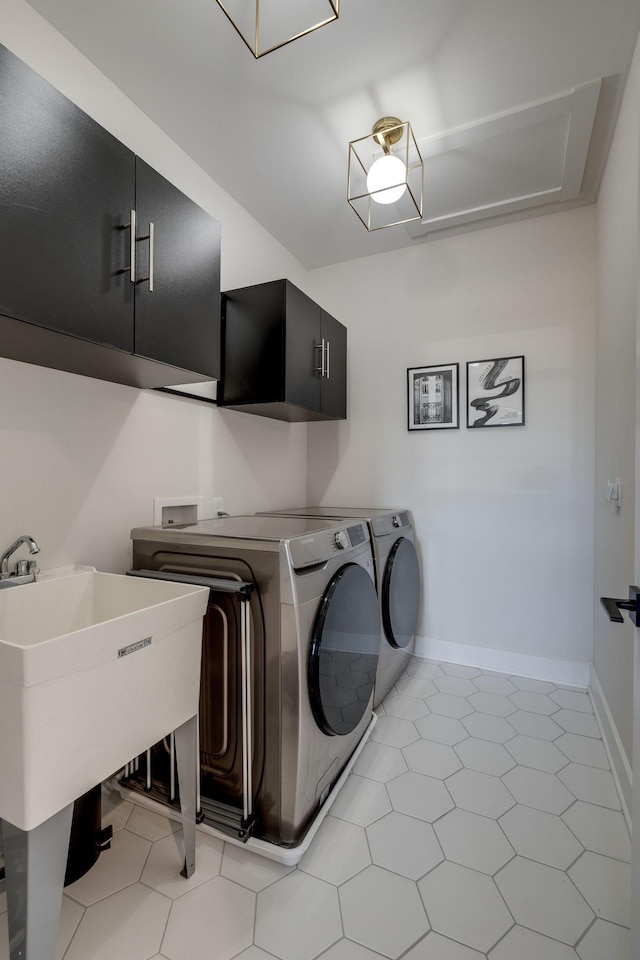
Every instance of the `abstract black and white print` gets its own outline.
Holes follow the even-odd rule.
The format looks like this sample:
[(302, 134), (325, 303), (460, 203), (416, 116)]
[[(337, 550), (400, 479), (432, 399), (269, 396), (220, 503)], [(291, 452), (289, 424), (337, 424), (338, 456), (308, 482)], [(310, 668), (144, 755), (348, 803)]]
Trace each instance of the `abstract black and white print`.
[(408, 369), (408, 430), (459, 428), (458, 364), (450, 364)]
[(494, 426), (525, 425), (524, 398), (524, 356), (490, 359), (467, 363), (467, 426), (476, 428)]

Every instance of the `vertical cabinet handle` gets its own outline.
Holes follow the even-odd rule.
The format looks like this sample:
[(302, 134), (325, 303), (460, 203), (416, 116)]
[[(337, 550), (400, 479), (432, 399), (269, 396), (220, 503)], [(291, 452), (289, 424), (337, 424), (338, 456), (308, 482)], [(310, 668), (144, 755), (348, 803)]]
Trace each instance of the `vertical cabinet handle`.
[(328, 339), (322, 338), (320, 342), (315, 345), (314, 349), (320, 351), (321, 365), (314, 368), (315, 372), (319, 374), (321, 378), (330, 379), (330, 342)]
[(150, 221), (149, 224), (149, 233), (146, 235), (135, 239), (141, 242), (147, 240), (149, 241), (149, 271), (147, 276), (141, 278), (134, 282), (141, 283), (148, 282), (148, 286), (149, 292), (153, 292), (154, 288), (154, 231), (155, 233), (154, 223)]
[[(129, 268), (124, 268), (120, 272), (129, 272), (130, 276), (129, 278), (131, 283), (148, 281), (149, 287), (149, 291), (153, 293), (154, 285), (154, 234), (155, 230), (153, 221), (149, 223), (149, 232), (147, 236), (139, 238), (136, 236), (137, 222), (136, 209), (130, 209), (130, 223), (122, 228), (130, 230), (130, 264)], [(136, 271), (136, 242), (149, 239), (149, 272), (148, 277), (137, 280)]]
[(130, 277), (130, 282), (135, 283), (136, 279), (136, 213), (135, 209), (130, 209), (130, 223), (128, 227), (130, 230), (130, 265), (129, 269)]
[(149, 292), (153, 292), (154, 286), (154, 223), (150, 221), (149, 228), (149, 277), (148, 281), (149, 285)]
[(130, 213), (130, 281), (135, 284), (136, 278), (136, 212), (133, 208)]

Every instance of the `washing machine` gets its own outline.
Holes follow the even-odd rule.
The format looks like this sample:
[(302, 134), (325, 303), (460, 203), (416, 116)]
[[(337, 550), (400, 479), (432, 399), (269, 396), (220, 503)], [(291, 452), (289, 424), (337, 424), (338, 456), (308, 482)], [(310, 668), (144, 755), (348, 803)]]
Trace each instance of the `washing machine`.
[(375, 572), (381, 619), (381, 641), (374, 696), (374, 708), (382, 702), (404, 670), (413, 651), (422, 595), (422, 582), (416, 549), (412, 515), (407, 508), (386, 508), (324, 507), (317, 506), (274, 511), (262, 515), (292, 516), (338, 520), (357, 519), (365, 520), (369, 528), (375, 563)]
[[(379, 655), (379, 616), (369, 529), (363, 520), (336, 521), (303, 517), (241, 516), (200, 521), (191, 525), (133, 529), (133, 572), (137, 574), (209, 584), (211, 601), (204, 622), (200, 715), (201, 815), (205, 822), (231, 836), (256, 838), (281, 847), (299, 846), (347, 763), (373, 723), (373, 693)], [(154, 771), (138, 769), (128, 771), (130, 787), (138, 777), (146, 791), (174, 789)], [(158, 754), (171, 753), (167, 744), (156, 745)]]

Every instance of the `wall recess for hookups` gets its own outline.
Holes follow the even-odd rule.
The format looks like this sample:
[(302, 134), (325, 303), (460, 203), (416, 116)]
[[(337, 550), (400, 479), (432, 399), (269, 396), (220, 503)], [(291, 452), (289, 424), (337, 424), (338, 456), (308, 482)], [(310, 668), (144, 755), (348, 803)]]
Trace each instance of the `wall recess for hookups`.
[(153, 498), (153, 526), (176, 526), (194, 524), (203, 518), (204, 510), (204, 497), (171, 497), (169, 498)]

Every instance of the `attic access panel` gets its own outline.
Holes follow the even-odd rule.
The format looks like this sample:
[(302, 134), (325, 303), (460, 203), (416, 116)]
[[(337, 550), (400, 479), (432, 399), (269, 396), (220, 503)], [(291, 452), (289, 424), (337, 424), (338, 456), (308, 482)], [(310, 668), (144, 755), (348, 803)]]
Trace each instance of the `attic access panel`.
[(422, 221), (405, 225), (412, 238), (423, 237), (432, 232), (524, 210), (553, 202), (576, 199), (580, 194), (602, 80), (597, 80), (575, 88), (569, 92), (423, 140), (419, 145), (424, 161), (424, 216)]

